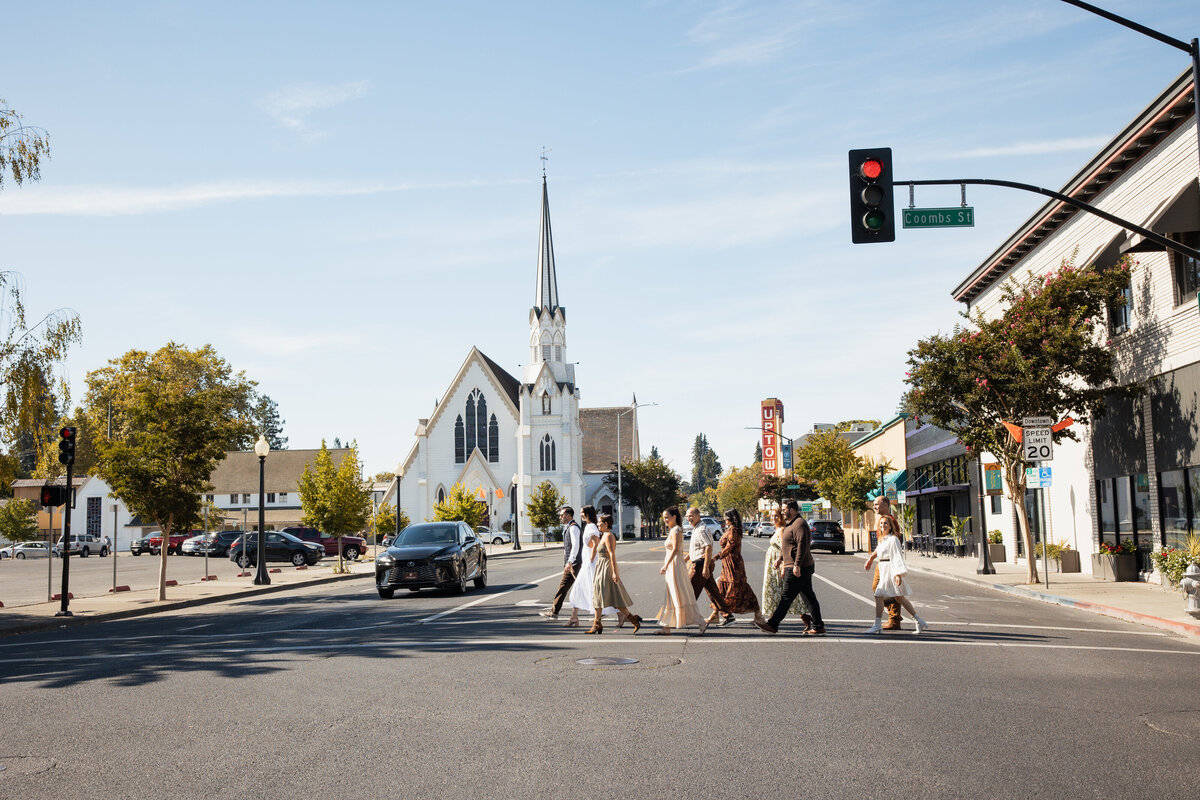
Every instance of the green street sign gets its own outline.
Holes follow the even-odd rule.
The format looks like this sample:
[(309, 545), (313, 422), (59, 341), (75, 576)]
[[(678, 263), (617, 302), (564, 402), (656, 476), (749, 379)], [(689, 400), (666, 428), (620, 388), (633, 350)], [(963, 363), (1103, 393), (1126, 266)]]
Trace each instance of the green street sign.
[(801, 512), (806, 514), (808, 513), (812, 513), (813, 509), (813, 504), (810, 502), (800, 503)]
[(801, 488), (799, 484), (791, 484), (787, 486), (788, 491), (789, 490), (797, 490)]
[(902, 228), (927, 228), (974, 227), (974, 208), (965, 206), (944, 208), (904, 208), (902, 215)]

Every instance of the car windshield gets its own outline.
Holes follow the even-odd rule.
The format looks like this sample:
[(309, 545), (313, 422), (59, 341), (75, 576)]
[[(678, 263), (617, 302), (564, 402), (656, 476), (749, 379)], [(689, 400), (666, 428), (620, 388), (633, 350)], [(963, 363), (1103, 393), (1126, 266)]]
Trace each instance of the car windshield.
[(393, 545), (413, 545), (446, 544), (457, 542), (457, 526), (451, 525), (436, 525), (422, 524), (408, 527), (399, 534)]

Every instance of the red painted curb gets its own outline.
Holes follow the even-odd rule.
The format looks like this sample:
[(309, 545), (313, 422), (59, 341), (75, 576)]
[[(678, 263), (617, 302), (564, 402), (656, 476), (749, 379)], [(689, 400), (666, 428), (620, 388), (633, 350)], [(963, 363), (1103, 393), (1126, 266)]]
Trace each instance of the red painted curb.
[(236, 577), (247, 577), (253, 574), (248, 571), (243, 571), (245, 572), (239, 572)]
[(108, 593), (126, 592), (131, 591), (131, 587), (126, 585), (111, 587)]
[(294, 568), (298, 571), (302, 570), (306, 570), (308, 569), (307, 565), (301, 565)]
[(269, 569), (269, 573), (281, 573), (281, 568), (271, 568), (273, 569)]
[(1200, 637), (1200, 625), (1171, 620), (1139, 612), (1092, 603), (1088, 601), (1074, 601), (1074, 607), (1127, 621), (1158, 627), (1182, 634), (1194, 637)]
[[(52, 595), (52, 601), (58, 601), (62, 599), (61, 593)], [(68, 592), (67, 596), (68, 600), (74, 599), (73, 593)]]
[(178, 581), (173, 579), (169, 580), (165, 580), (165, 586), (178, 586)]
[(1, 601), (0, 603), (0, 608), (3, 608), (4, 606), (4, 605)]

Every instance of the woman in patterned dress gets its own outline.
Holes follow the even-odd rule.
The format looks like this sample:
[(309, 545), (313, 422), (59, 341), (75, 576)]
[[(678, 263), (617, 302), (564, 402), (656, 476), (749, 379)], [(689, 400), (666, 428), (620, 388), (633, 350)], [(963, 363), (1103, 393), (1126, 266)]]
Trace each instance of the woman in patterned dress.
[[(735, 508), (724, 512), (725, 533), (721, 540), (722, 547), (715, 557), (721, 561), (722, 569), (717, 584), (721, 598), (728, 610), (722, 622), (723, 627), (735, 623), (734, 613), (752, 613), (756, 623), (764, 621), (758, 600), (748, 582), (744, 562), (741, 551), (743, 534), (740, 514)], [(709, 621), (714, 621), (717, 613), (714, 609), (713, 616)]]
[[(777, 508), (771, 516), (775, 531), (770, 540), (764, 568), (762, 591), (762, 607), (770, 613), (778, 606), (782, 593), (782, 583), (780, 570), (772, 567), (781, 555), (781, 532), (784, 526), (781, 513)], [(811, 617), (803, 595), (799, 595), (788, 610), (787, 615), (800, 615), (806, 626), (811, 627)]]

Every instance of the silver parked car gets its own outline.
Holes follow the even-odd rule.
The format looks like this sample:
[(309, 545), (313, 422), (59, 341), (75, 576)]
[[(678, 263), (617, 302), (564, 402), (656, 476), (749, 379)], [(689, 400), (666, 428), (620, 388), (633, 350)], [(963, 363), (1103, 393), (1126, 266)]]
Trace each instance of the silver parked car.
[(509, 544), (513, 541), (511, 535), (501, 530), (495, 530), (491, 529), (486, 526), (478, 526), (475, 530), (477, 536), (481, 541), (495, 545), (500, 544)]
[(30, 542), (26, 543), (19, 543), (0, 549), (0, 558), (13, 558), (22, 560), (28, 558), (41, 558), (48, 557), (49, 553), (49, 548), (45, 542)]

